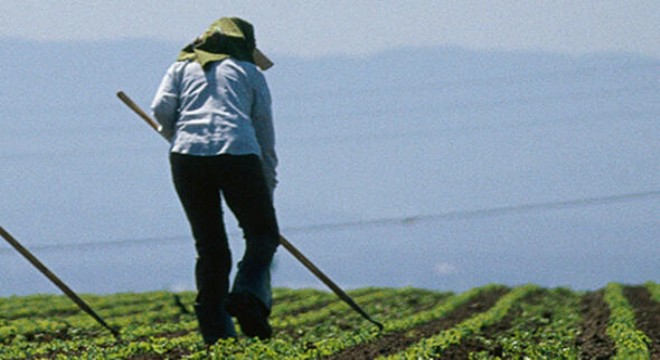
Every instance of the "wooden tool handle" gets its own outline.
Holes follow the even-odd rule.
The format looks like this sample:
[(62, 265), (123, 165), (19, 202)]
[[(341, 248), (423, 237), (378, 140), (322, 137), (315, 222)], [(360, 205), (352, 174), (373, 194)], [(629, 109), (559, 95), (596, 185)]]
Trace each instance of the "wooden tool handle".
[(150, 126), (155, 130), (160, 133), (161, 131), (161, 126), (147, 114), (134, 102), (133, 102), (131, 98), (122, 91), (118, 91), (116, 95), (121, 100), (130, 108), (144, 120)]
[(91, 316), (100, 324), (111, 332), (116, 339), (121, 340), (119, 330), (109, 325), (81, 298), (58, 277), (27, 249), (20, 244), (12, 235), (7, 232), (4, 228), (0, 227), (0, 235), (23, 256), (55, 285), (81, 309)]
[[(366, 319), (377, 326), (379, 330), (383, 330), (384, 326), (372, 318), (347, 294), (326, 275), (319, 269), (285, 238), (280, 235), (279, 241), (282, 246), (287, 250), (309, 270), (335, 293), (341, 299), (347, 303), (350, 307), (356, 311)], [(153, 128), (163, 135), (159, 130), (160, 126), (143, 111), (125, 94), (121, 90), (116, 94), (120, 99), (149, 124)]]

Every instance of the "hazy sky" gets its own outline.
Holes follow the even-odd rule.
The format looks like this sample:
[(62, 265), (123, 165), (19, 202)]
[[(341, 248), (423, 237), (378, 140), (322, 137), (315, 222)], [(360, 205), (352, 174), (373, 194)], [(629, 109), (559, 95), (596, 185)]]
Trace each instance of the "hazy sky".
[[(3, 85), (0, 96), (0, 164), (0, 222), (79, 292), (118, 292), (193, 287), (194, 248), (184, 214), (171, 184), (165, 143), (114, 97), (116, 90), (125, 89), (145, 110), (175, 51), (222, 15), (242, 16), (255, 24), (259, 46), (279, 65), (266, 74), (274, 95), (278, 144), (280, 184), (275, 196), (279, 223), (287, 237), (342, 286), (413, 286), (458, 291), (492, 282), (512, 285), (525, 283), (595, 289), (611, 281), (638, 283), (658, 279), (660, 191), (659, 128), (660, 0), (452, 1), (345, 1), (41, 0), (0, 0), (0, 57)], [(0, 295), (54, 291), (53, 286), (0, 239)], [(274, 280), (278, 286), (314, 287), (319, 282), (282, 250)], [(444, 46), (506, 50), (541, 50), (573, 54), (624, 51), (634, 55), (574, 57), (447, 50)], [(151, 41), (33, 45), (14, 39), (87, 40), (137, 38)], [(369, 63), (352, 59), (318, 59), (299, 61), (296, 56), (363, 55), (388, 50), (387, 56), (369, 56)], [(227, 215), (235, 261), (239, 259), (241, 240), (233, 216)], [(622, 196), (630, 201), (584, 204), (584, 200)], [(429, 48), (405, 53), (396, 49), (406, 45)], [(535, 204), (549, 204), (543, 212), (528, 207)], [(581, 205), (573, 207), (552, 206), (568, 202)]]
[(59, 39), (112, 39), (128, 37), (142, 37), (187, 42), (218, 17), (228, 15), (244, 17), (255, 24), (260, 47), (266, 52), (307, 57), (341, 54), (365, 54), (406, 45), (421, 46), (453, 45), (481, 49), (527, 49), (555, 51), (576, 54), (598, 51), (623, 51), (660, 58), (660, 1), (555, 0), (551, 1), (418, 1), (414, 0), (396, 1), (257, 1), (121, 0), (1, 0), (0, 38), (15, 37), (44, 40)]

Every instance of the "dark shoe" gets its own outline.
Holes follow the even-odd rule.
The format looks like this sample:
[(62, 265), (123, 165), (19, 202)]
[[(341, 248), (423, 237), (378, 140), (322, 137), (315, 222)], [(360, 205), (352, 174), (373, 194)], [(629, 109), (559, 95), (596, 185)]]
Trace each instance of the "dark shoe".
[(236, 338), (236, 333), (235, 328), (232, 320), (229, 314), (225, 310), (217, 311), (210, 311), (197, 304), (195, 306), (195, 311), (198, 321), (199, 327), (204, 343), (208, 345), (213, 345), (220, 339)]
[(239, 292), (230, 294), (228, 300), (226, 308), (230, 315), (236, 317), (243, 333), (249, 337), (256, 337), (263, 340), (272, 337), (272, 329), (268, 321), (268, 312), (264, 305), (254, 296), (246, 292)]

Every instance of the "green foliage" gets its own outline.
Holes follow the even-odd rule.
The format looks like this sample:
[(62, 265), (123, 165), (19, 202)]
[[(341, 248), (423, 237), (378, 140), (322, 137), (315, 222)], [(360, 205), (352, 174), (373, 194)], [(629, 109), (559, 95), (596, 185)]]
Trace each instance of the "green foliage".
[[(459, 308), (467, 309), (469, 304), (483, 294), (503, 290), (501, 285), (488, 285), (457, 294), (410, 288), (364, 288), (348, 292), (368, 313), (386, 326), (382, 333), (330, 292), (311, 289), (275, 289), (272, 319), (275, 337), (266, 341), (241, 337), (206, 347), (198, 334), (196, 319), (191, 312), (195, 294), (187, 292), (177, 294), (188, 309), (186, 313), (174, 300), (174, 294), (166, 292), (126, 293), (103, 296), (87, 295), (82, 296), (108, 323), (121, 329), (121, 343), (63, 296), (45, 295), (0, 298), (0, 359), (96, 359), (167, 358), (208, 359), (317, 359), (357, 346), (368, 346), (387, 336), (408, 336), (432, 321), (450, 317)], [(580, 300), (583, 294), (567, 289), (543, 289), (533, 285), (513, 287), (487, 310), (472, 310), (464, 321), (453, 323), (448, 329), (425, 337), (410, 346), (397, 349), (391, 359), (439, 358), (449, 349), (469, 343), (479, 344), (480, 348), (470, 353), (472, 359), (510, 358), (515, 359), (577, 359), (580, 350), (576, 340), (581, 324)], [(605, 289), (605, 300), (611, 312), (607, 333), (615, 345), (617, 359), (649, 359), (649, 338), (635, 328), (634, 313), (624, 295), (622, 284), (609, 284)], [(643, 284), (657, 302), (660, 295), (657, 283)], [(506, 327), (493, 331), (505, 318), (509, 319)]]
[(448, 330), (442, 332), (437, 335), (424, 339), (415, 345), (407, 349), (402, 353), (387, 358), (392, 359), (397, 359), (401, 358), (410, 359), (422, 359), (438, 357), (442, 356), (443, 352), (451, 346), (460, 344), (463, 338), (476, 334), (483, 328), (496, 322), (502, 319), (513, 305), (524, 296), (537, 289), (535, 285), (526, 285), (514, 289), (504, 296), (491, 308), (485, 312), (479, 313)]
[(636, 329), (634, 313), (629, 303), (623, 293), (623, 285), (616, 283), (611, 283), (606, 286), (604, 298), (609, 307), (611, 312), (607, 330), (607, 334), (615, 342), (616, 354), (615, 359), (627, 360), (640, 359), (649, 359), (650, 356), (648, 346), (651, 340), (643, 333)]
[(660, 284), (652, 282), (647, 282), (645, 285), (650, 294), (652, 299), (657, 302), (660, 302)]
[(520, 315), (513, 319), (511, 328), (500, 333), (493, 338), (487, 338), (479, 339), (490, 349), (471, 355), (475, 359), (491, 359), (495, 357), (491, 354), (495, 348), (500, 350), (503, 358), (522, 359), (577, 359), (579, 354), (576, 344), (580, 320), (579, 311), (579, 296), (570, 290), (561, 288), (543, 291), (539, 291), (537, 295), (518, 304)]

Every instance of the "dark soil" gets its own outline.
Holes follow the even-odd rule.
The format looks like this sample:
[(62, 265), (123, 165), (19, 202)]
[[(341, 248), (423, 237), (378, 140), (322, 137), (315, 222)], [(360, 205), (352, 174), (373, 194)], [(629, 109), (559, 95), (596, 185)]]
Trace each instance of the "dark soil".
[(321, 309), (325, 307), (334, 302), (333, 300), (326, 300), (324, 301), (320, 301), (312, 305), (301, 307), (294, 310), (293, 311), (282, 314), (283, 315), (290, 316), (294, 316), (313, 311)]
[[(404, 294), (398, 299), (402, 303), (406, 303), (413, 313), (424, 311), (434, 306), (434, 303), (424, 304), (420, 304), (416, 294)], [(335, 313), (331, 316), (338, 327), (344, 330), (348, 331), (353, 329), (355, 325), (344, 321), (343, 316), (344, 311), (352, 311), (347, 309)], [(291, 326), (282, 329), (278, 329), (277, 332), (288, 336), (295, 340), (299, 338), (305, 334), (299, 327)], [(449, 295), (445, 293), (434, 295), (434, 297), (437, 303), (447, 298)], [(378, 313), (374, 313), (375, 318), (378, 319)]]
[(581, 330), (577, 340), (577, 344), (580, 349), (580, 359), (593, 359), (602, 360), (609, 359), (616, 353), (612, 342), (606, 333), (610, 312), (608, 307), (603, 298), (603, 290), (594, 292), (590, 292), (583, 296), (580, 310), (582, 317)]
[[(479, 295), (443, 317), (405, 330), (384, 334), (370, 342), (348, 348), (325, 359), (371, 359), (385, 355), (391, 355), (401, 351), (425, 338), (433, 336), (456, 325), (470, 317), (488, 310), (509, 290), (504, 287)], [(579, 334), (575, 344), (580, 352), (580, 359), (609, 359), (615, 355), (614, 345), (606, 333), (610, 312), (603, 298), (604, 290), (589, 292), (581, 297)], [(521, 303), (535, 303), (545, 295), (547, 290), (540, 290), (523, 299), (520, 304), (516, 304), (502, 321), (481, 330), (478, 335), (465, 338), (460, 345), (451, 347), (442, 354), (442, 358), (455, 359), (468, 359), (470, 354), (485, 352), (494, 357), (503, 357), (503, 350), (497, 341), (489, 341), (510, 330), (513, 323), (522, 312)], [(651, 360), (660, 360), (660, 303), (652, 299), (648, 290), (643, 286), (625, 286), (623, 292), (635, 312), (636, 327), (650, 338), (648, 345)], [(42, 334), (24, 334), (29, 342), (42, 343), (57, 340), (69, 340), (79, 337), (93, 338), (99, 334), (83, 332), (67, 326), (56, 331)], [(435, 299), (433, 304), (419, 302), (414, 295), (400, 297), (414, 313), (426, 310), (446, 298), (445, 294)], [(142, 354), (131, 358), (145, 360), (167, 358), (181, 358), (189, 353), (189, 349), (177, 348), (165, 354)], [(59, 355), (76, 356), (83, 350), (69, 351), (59, 350), (44, 355), (45, 358), (55, 358)], [(161, 334), (158, 337), (176, 338), (197, 330), (182, 330), (174, 332)], [(327, 301), (294, 311), (298, 313), (316, 310), (323, 306), (327, 306)], [(277, 329), (283, 334), (292, 334), (296, 328)], [(0, 340), (0, 344), (11, 344), (13, 336)], [(346, 322), (346, 331), (353, 328), (354, 324)], [(336, 314), (340, 323), (343, 311)], [(192, 316), (179, 313), (179, 317)]]
[(450, 328), (476, 314), (486, 311), (496, 303), (499, 298), (510, 290), (502, 288), (492, 291), (483, 293), (457, 308), (446, 316), (415, 327), (413, 328), (387, 334), (371, 342), (354, 346), (334, 354), (326, 359), (340, 360), (353, 359), (373, 359), (379, 356), (391, 355), (403, 350), (422, 339), (436, 335), (442, 331)]
[(636, 327), (650, 338), (651, 342), (648, 346), (651, 359), (660, 359), (660, 304), (652, 299), (647, 289), (642, 286), (629, 286), (624, 288), (624, 294), (634, 310), (636, 323)]
[[(487, 351), (490, 356), (503, 358), (503, 347), (495, 341), (490, 346), (484, 341), (485, 339), (492, 340), (496, 339), (498, 335), (506, 332), (510, 330), (515, 319), (521, 316), (523, 311), (519, 303), (516, 303), (503, 319), (497, 323), (482, 329), (478, 336), (471, 336), (463, 340), (460, 345), (452, 346), (442, 353), (442, 358), (453, 359), (469, 359), (469, 354)], [(535, 303), (539, 301), (541, 297), (546, 294), (546, 290), (539, 290), (531, 293), (521, 300), (521, 302), (530, 303)]]

